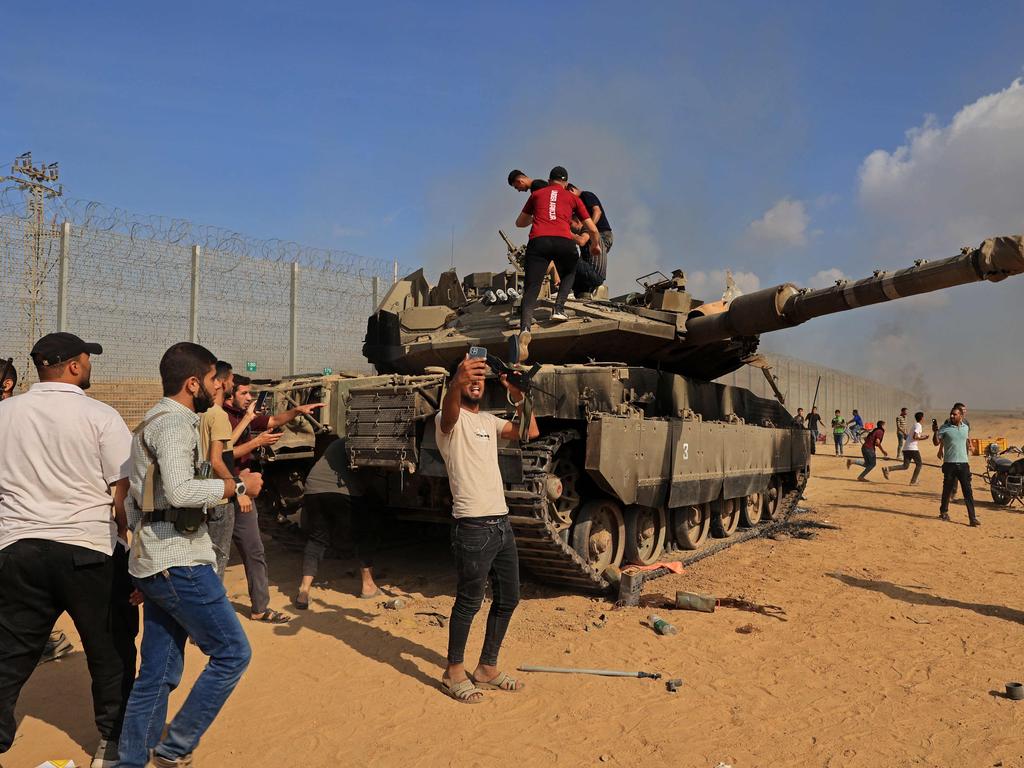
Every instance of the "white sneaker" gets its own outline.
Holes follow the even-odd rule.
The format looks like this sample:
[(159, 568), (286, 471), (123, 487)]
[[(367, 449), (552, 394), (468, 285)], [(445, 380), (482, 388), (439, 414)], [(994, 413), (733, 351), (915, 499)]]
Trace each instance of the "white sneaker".
[(569, 317), (563, 312), (559, 311), (553, 311), (550, 319), (554, 322), (559, 322), (559, 323), (568, 321)]

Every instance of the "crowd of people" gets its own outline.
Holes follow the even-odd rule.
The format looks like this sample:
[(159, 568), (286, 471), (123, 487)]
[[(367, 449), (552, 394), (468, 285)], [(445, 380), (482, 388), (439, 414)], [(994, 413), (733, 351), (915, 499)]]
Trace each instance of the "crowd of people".
[[(0, 755), (11, 747), (16, 733), (15, 707), (22, 688), (43, 655), (57, 619), (66, 611), (82, 640), (92, 684), (93, 709), (99, 737), (91, 768), (191, 766), (192, 754), (249, 665), (252, 649), (222, 583), (233, 542), (246, 573), (252, 622), (281, 624), (290, 618), (270, 608), (267, 568), (256, 508), (264, 480), (253, 464), (255, 452), (280, 440), (278, 428), (323, 406), (309, 403), (271, 416), (256, 409), (250, 381), (198, 344), (182, 342), (169, 347), (158, 364), (163, 396), (131, 432), (115, 409), (88, 396), (94, 359), (103, 348), (67, 332), (42, 337), (30, 352), (40, 382), (14, 398), (17, 374), (12, 362), (0, 369), (0, 435), (18, 437), (0, 441)], [(486, 386), (486, 361), (467, 358), (454, 368), (437, 419), (438, 444), (451, 481), (454, 520), (452, 543), (458, 587), (449, 625), (448, 663), (441, 676), (441, 690), (461, 703), (480, 703), (484, 690), (521, 691), (523, 684), (498, 668), (498, 654), (519, 598), (518, 556), (507, 513), (498, 462), (498, 440), (520, 435), (524, 393), (501, 377), (517, 413), (510, 422), (479, 410)], [(351, 517), (361, 566), (361, 597), (368, 600), (381, 594), (373, 578), (373, 555), (379, 535), (360, 480), (348, 469), (343, 438), (328, 447), (308, 475), (305, 500), (311, 527), (294, 607), (308, 609), (310, 587), (340, 518)], [(168, 695), (180, 685), (188, 641), (209, 659), (178, 712), (167, 723)], [(470, 629), (490, 581), (493, 598), (479, 661), (470, 673), (463, 660)], [(524, 432), (532, 438), (540, 433), (532, 416)], [(142, 641), (136, 650), (142, 605)]]

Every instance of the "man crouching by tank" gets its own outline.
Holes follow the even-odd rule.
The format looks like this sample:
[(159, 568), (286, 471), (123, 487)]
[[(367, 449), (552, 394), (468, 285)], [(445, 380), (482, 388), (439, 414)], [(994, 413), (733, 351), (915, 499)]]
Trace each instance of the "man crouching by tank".
[[(483, 699), (481, 688), (517, 692), (523, 684), (497, 668), (499, 650), (520, 597), (518, 551), (510, 525), (498, 461), (497, 438), (508, 440), (518, 437), (525, 395), (502, 375), (501, 380), (515, 406), (516, 417), (510, 422), (480, 410), (488, 367), (485, 359), (467, 356), (458, 366), (450, 382), (436, 418), (436, 439), (447, 469), (453, 500), (452, 548), (457, 572), (457, 592), (449, 625), (447, 667), (442, 678), (442, 691), (461, 703), (480, 703)], [(487, 618), (485, 638), (479, 662), (472, 676), (468, 676), (463, 662), (470, 626), (482, 603), (488, 577), (491, 584), (493, 600)], [(540, 435), (535, 419), (531, 416), (527, 439)]]
[[(157, 768), (192, 765), (192, 752), (230, 695), (250, 661), (251, 649), (216, 571), (216, 556), (205, 521), (205, 509), (235, 495), (257, 496), (263, 484), (258, 473), (244, 473), (231, 479), (209, 479), (209, 464), (200, 457), (198, 427), (200, 415), (212, 405), (221, 382), (216, 378), (215, 357), (201, 345), (183, 342), (168, 348), (159, 365), (164, 395), (135, 430), (130, 457), (130, 492), (126, 504), (127, 518), (134, 535), (128, 569), (145, 598), (141, 664), (127, 707), (120, 742), (120, 768), (144, 768), (150, 759)], [(210, 659), (182, 706), (164, 732), (169, 693), (178, 686), (183, 672), (185, 642), (189, 636)]]

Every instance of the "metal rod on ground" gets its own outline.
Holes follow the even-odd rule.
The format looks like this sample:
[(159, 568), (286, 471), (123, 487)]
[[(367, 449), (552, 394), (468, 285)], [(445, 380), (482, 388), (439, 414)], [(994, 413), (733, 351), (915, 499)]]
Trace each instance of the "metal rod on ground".
[(597, 669), (567, 668), (548, 667), (524, 665), (517, 667), (518, 671), (527, 672), (565, 673), (570, 674), (582, 674), (617, 677), (660, 679), (661, 673), (651, 673), (640, 671), (633, 672), (627, 671)]

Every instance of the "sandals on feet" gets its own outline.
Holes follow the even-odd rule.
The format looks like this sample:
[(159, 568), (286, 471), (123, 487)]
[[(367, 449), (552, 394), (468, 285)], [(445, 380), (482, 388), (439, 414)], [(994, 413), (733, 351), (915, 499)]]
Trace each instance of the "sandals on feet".
[(484, 696), (480, 689), (475, 686), (473, 681), (468, 679), (455, 683), (443, 677), (441, 683), (441, 688), (444, 693), (450, 697), (461, 703), (472, 704), (480, 703), (484, 700)]
[(473, 678), (475, 685), (482, 689), (500, 690), (510, 692), (520, 692), (525, 686), (523, 683), (501, 671), (497, 677), (490, 681), (483, 681)]
[(296, 595), (293, 599), (292, 603), (295, 608), (299, 610), (307, 610), (309, 607), (309, 602), (308, 597), (304, 600), (301, 599), (301, 595)]
[(382, 592), (378, 587), (373, 593), (367, 594), (363, 594), (361, 593), (358, 595), (359, 599), (366, 600), (373, 599), (377, 597), (382, 596)]
[(268, 610), (260, 615), (250, 615), (250, 620), (261, 623), (266, 623), (278, 625), (286, 623), (290, 621), (291, 617), (276, 611), (268, 609)]

